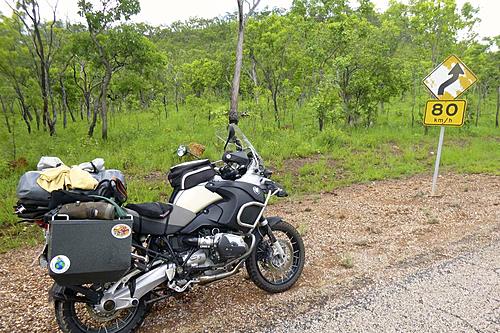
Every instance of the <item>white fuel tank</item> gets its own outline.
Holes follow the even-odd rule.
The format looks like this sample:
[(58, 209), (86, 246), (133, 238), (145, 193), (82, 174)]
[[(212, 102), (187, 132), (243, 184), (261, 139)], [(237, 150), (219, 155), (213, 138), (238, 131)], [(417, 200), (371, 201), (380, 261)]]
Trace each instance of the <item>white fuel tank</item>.
[(174, 199), (173, 204), (189, 210), (193, 212), (193, 213), (197, 213), (205, 208), (211, 204), (216, 202), (222, 199), (222, 197), (216, 193), (212, 192), (205, 188), (205, 183), (203, 183), (188, 189), (179, 191), (176, 195)]

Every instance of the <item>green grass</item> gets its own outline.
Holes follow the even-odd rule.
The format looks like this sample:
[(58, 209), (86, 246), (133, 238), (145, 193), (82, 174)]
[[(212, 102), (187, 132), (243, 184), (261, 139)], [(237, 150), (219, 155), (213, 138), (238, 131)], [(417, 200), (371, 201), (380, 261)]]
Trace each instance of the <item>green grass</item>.
[(340, 258), (340, 265), (344, 267), (345, 268), (349, 269), (354, 267), (354, 259), (351, 253), (343, 253)]
[[(219, 159), (222, 153), (222, 142), (215, 137), (216, 130), (224, 128), (225, 117), (220, 110), (224, 110), (225, 104), (213, 105), (213, 110), (218, 110), (218, 118), (209, 122), (205, 112), (184, 105), (179, 112), (171, 111), (168, 119), (156, 117), (155, 112), (128, 112), (110, 117), (109, 141), (101, 141), (97, 126), (95, 140), (86, 137), (87, 125), (85, 120), (69, 124), (67, 129), (58, 128), (57, 136), (51, 137), (42, 130), (28, 135), (19, 119), (16, 124), (16, 158), (26, 158), (28, 166), (12, 170), (8, 163), (14, 159), (12, 139), (1, 121), (0, 130), (0, 252), (26, 244), (33, 244), (40, 241), (40, 235), (30, 227), (16, 224), (16, 218), (12, 213), (12, 206), (16, 203), (15, 192), (19, 177), (25, 171), (35, 169), (41, 155), (59, 156), (67, 164), (75, 164), (99, 157), (105, 158), (107, 168), (116, 168), (125, 172), (128, 182), (129, 202), (167, 200), (171, 190), (166, 177), (169, 168), (180, 161), (173, 152), (180, 143), (199, 142), (207, 147), (204, 156), (211, 159)], [(380, 115), (372, 128), (348, 128), (328, 123), (322, 133), (317, 130), (317, 122), (311, 110), (295, 108), (293, 125), (290, 112), (281, 121), (287, 128), (277, 129), (270, 112), (265, 112), (265, 120), (261, 120), (258, 115), (242, 119), (239, 125), (262, 155), (267, 164), (277, 171), (274, 178), (285, 186), (291, 195), (327, 191), (354, 183), (406, 176), (419, 173), (431, 173), (434, 161), (439, 129), (431, 128), (426, 136), (418, 120), (414, 127), (409, 126), (409, 107), (406, 102), (396, 101), (388, 107), (388, 114)], [(479, 127), (450, 128), (446, 130), (441, 170), (468, 173), (488, 173), (500, 175), (500, 130), (493, 127), (495, 105), (491, 102), (484, 107)], [(243, 101), (240, 108), (244, 109), (248, 106)]]

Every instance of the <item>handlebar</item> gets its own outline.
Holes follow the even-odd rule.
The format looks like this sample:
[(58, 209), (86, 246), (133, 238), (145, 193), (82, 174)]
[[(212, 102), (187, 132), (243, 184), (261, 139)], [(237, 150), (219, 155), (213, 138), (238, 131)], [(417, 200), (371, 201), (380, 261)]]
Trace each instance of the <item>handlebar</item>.
[(269, 191), (273, 192), (277, 191), (276, 196), (281, 197), (286, 197), (289, 195), (288, 194), (281, 184), (278, 183), (270, 180), (267, 180), (264, 184), (266, 190)]

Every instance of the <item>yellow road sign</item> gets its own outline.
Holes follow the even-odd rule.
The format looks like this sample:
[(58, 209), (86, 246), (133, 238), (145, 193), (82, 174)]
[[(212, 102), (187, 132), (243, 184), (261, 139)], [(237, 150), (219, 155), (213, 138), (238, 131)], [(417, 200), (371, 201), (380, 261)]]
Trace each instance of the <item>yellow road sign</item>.
[(466, 100), (428, 100), (426, 104), (424, 115), (424, 125), (433, 126), (447, 126), (458, 127), (462, 126), (464, 122), (464, 118), (466, 107)]
[(423, 81), (424, 84), (435, 97), (440, 100), (451, 100), (458, 97), (477, 81), (477, 77), (475, 75), (458, 57), (451, 55), (431, 72)]

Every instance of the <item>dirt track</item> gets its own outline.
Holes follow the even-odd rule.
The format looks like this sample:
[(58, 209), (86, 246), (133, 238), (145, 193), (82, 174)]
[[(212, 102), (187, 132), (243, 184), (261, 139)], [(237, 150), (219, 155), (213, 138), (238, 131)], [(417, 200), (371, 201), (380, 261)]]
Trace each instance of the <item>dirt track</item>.
[[(219, 332), (272, 330), (273, 324), (305, 313), (324, 304), (326, 299), (348, 297), (360, 288), (375, 282), (396, 278), (412, 270), (498, 240), (500, 224), (500, 177), (484, 175), (461, 175), (447, 174), (440, 178), (441, 197), (432, 198), (427, 195), (430, 188), (430, 176), (417, 176), (402, 180), (392, 180), (352, 186), (331, 192), (291, 199), (272, 206), (268, 215), (280, 215), (299, 228), (304, 235), (306, 247), (306, 265), (303, 276), (292, 290), (278, 295), (269, 295), (255, 287), (246, 277), (246, 273), (239, 274), (227, 280), (202, 287), (195, 287), (193, 291), (177, 298), (157, 304), (140, 332), (193, 332), (202, 331)], [(30, 266), (36, 249), (19, 249), (0, 256), (0, 332), (52, 332), (56, 330), (52, 310), (48, 305), (46, 293), (51, 283), (42, 270)]]

